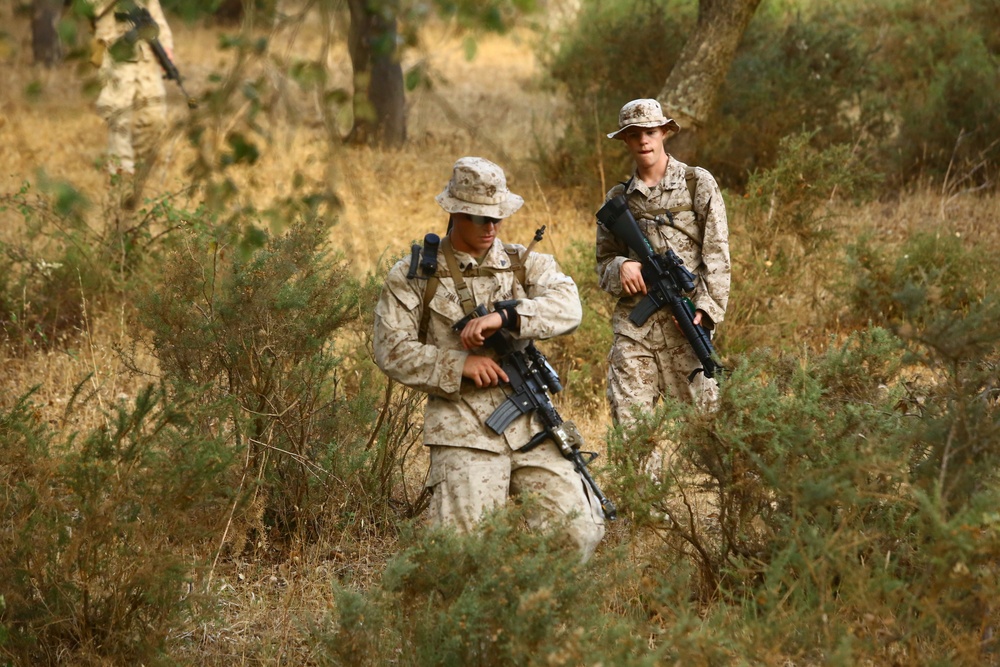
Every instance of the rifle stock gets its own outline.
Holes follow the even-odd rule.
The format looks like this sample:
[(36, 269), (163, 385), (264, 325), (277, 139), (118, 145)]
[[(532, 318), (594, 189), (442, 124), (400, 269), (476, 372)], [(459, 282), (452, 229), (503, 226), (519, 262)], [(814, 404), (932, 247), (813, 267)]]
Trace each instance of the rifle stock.
[(640, 260), (647, 293), (629, 314), (629, 320), (637, 326), (641, 326), (660, 308), (668, 306), (674, 318), (702, 366), (689, 374), (689, 382), (701, 371), (708, 378), (713, 378), (722, 367), (717, 360), (710, 336), (704, 328), (693, 323), (694, 313), (683, 293), (693, 291), (695, 275), (683, 267), (683, 261), (670, 249), (663, 255), (655, 254), (648, 240), (642, 233), (628, 206), (624, 195), (617, 195), (605, 203), (597, 213), (598, 222), (625, 244)]

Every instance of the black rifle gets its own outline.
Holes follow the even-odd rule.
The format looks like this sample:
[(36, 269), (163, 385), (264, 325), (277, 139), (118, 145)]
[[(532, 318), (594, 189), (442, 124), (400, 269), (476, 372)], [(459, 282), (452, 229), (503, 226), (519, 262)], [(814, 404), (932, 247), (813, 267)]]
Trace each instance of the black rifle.
[[(613, 503), (604, 495), (586, 467), (598, 456), (596, 452), (581, 452), (580, 448), (584, 443), (582, 435), (572, 421), (564, 421), (552, 403), (549, 393), (555, 394), (563, 389), (558, 375), (541, 352), (530, 341), (521, 351), (515, 348), (507, 333), (502, 329), (497, 331), (486, 340), (486, 344), (497, 352), (500, 365), (506, 374), (513, 392), (484, 423), (499, 436), (519, 416), (537, 411), (545, 429), (536, 434), (517, 451), (527, 452), (549, 439), (553, 440), (564, 457), (572, 462), (599, 501), (605, 517), (609, 520), (615, 520), (617, 512)], [(471, 319), (487, 315), (487, 308), (481, 304), (476, 309), (453, 325), (453, 330), (460, 333)], [(493, 305), (498, 310), (515, 306), (517, 301), (501, 301)]]
[(709, 333), (701, 325), (694, 325), (693, 310), (684, 295), (694, 290), (696, 276), (683, 266), (683, 261), (670, 248), (662, 255), (655, 254), (632, 214), (623, 195), (617, 195), (605, 203), (597, 213), (597, 219), (605, 228), (632, 250), (641, 262), (643, 278), (647, 288), (647, 295), (633, 308), (628, 319), (637, 326), (643, 325), (652, 314), (664, 306), (669, 306), (672, 314), (702, 365), (689, 375), (689, 382), (701, 371), (708, 378), (713, 378), (717, 369), (724, 370), (717, 360)]
[(165, 74), (164, 78), (175, 81), (186, 99), (188, 107), (193, 109), (197, 107), (197, 102), (186, 90), (183, 85), (181, 76), (176, 66), (171, 60), (158, 38), (160, 27), (147, 9), (135, 4), (133, 4), (124, 11), (115, 12), (115, 18), (122, 21), (128, 21), (132, 26), (122, 37), (127, 44), (134, 46), (140, 40), (147, 41)]

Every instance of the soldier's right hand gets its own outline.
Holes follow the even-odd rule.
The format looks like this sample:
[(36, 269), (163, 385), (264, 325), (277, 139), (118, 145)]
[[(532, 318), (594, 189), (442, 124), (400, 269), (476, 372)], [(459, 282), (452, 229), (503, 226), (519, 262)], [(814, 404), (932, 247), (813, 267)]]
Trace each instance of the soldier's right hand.
[(483, 356), (470, 354), (465, 360), (462, 373), (464, 377), (469, 379), (479, 388), (497, 386), (501, 382), (508, 382), (509, 378), (500, 365), (491, 358)]
[(640, 294), (647, 294), (647, 289), (642, 274), (642, 264), (634, 260), (627, 260), (620, 265), (620, 278), (623, 291), (629, 295)]

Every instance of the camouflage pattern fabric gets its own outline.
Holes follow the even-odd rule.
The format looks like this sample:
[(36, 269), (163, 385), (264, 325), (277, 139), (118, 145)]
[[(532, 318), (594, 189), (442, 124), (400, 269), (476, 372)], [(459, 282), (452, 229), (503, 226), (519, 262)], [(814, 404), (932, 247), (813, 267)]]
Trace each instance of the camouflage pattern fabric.
[(470, 532), (484, 513), (504, 503), (508, 496), (532, 496), (536, 502), (531, 505), (528, 520), (530, 527), (545, 529), (555, 520), (563, 529), (565, 535), (576, 546), (584, 561), (590, 558), (604, 534), (604, 519), (599, 505), (570, 462), (559, 454), (555, 446), (543, 445), (525, 453), (498, 454), (477, 449), (431, 446), (431, 464), (427, 485), (434, 490), (431, 503), (431, 517), (435, 522), (453, 526), (461, 532)]
[[(587, 557), (604, 533), (601, 509), (569, 462), (563, 458), (553, 443), (547, 441), (526, 455), (514, 452), (543, 428), (535, 415), (520, 416), (499, 436), (485, 426), (485, 421), (507, 398), (505, 387), (479, 388), (461, 378), (467, 354), (451, 325), (465, 315), (452, 279), (439, 269), (440, 285), (427, 306), (432, 310), (425, 344), (417, 339), (426, 279), (407, 280), (410, 258), (399, 261), (389, 272), (375, 309), (374, 350), (376, 363), (390, 378), (429, 394), (424, 415), (424, 442), (431, 447), (431, 474), (427, 483), (435, 492), (431, 520), (468, 530), (485, 510), (509, 495), (531, 491), (542, 498), (542, 505), (551, 515), (585, 517), (587, 521), (573, 520), (565, 525), (570, 537)], [(582, 310), (576, 285), (571, 278), (561, 272), (552, 255), (533, 253), (525, 258), (525, 285), (516, 282), (504, 244), (497, 238), (480, 265), (468, 254), (456, 251), (455, 257), (476, 303), (489, 304), (499, 300), (520, 299), (517, 309), (521, 328), (515, 338), (541, 340), (573, 331), (581, 322)], [(485, 347), (474, 353), (490, 355)]]
[[(622, 263), (635, 258), (627, 246), (597, 224), (596, 241), (597, 269), (602, 289), (619, 299), (613, 314), (614, 341), (609, 355), (608, 396), (614, 418), (620, 422), (628, 419), (633, 405), (649, 411), (661, 395), (667, 395), (709, 406), (714, 402), (715, 383), (699, 375), (690, 386), (686, 376), (701, 365), (666, 308), (658, 311), (642, 326), (635, 326), (627, 317), (643, 295), (624, 295), (619, 274)], [(720, 189), (711, 173), (696, 167), (695, 201), (691, 203), (691, 196), (685, 180), (686, 165), (670, 157), (664, 179), (650, 188), (635, 176), (626, 184), (618, 184), (607, 193), (607, 200), (624, 192), (631, 211), (655, 253), (660, 254), (671, 248), (698, 277), (692, 300), (695, 307), (707, 313), (713, 326), (723, 321), (729, 296), (731, 268), (726, 210)], [(687, 206), (694, 210), (668, 214), (669, 209)]]
[[(116, 45), (131, 25), (114, 17), (118, 7), (105, 2), (95, 8), (99, 17), (95, 24), (95, 39), (103, 52), (99, 73), (102, 88), (96, 103), (97, 113), (108, 123), (108, 167), (111, 172), (134, 173), (137, 164), (152, 159), (167, 121), (166, 94), (162, 69), (148, 44), (140, 40), (133, 51), (123, 58)], [(143, 3), (160, 27), (159, 40), (168, 52), (172, 52), (173, 46), (172, 34), (164, 16), (158, 0), (148, 0)]]

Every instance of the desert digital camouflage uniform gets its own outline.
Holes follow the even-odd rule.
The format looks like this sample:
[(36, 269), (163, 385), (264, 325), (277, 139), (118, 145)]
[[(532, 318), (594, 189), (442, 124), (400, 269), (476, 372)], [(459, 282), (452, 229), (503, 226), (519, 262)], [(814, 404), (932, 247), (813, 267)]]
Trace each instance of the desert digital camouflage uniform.
[[(100, 66), (99, 75), (102, 87), (96, 103), (97, 113), (108, 123), (108, 168), (113, 173), (135, 173), (136, 163), (151, 160), (166, 123), (167, 115), (163, 71), (149, 45), (143, 40), (139, 40), (132, 51), (122, 59), (116, 44), (132, 25), (127, 22), (116, 18), (114, 13), (123, 11), (134, 0), (99, 0), (93, 3), (96, 18), (95, 25), (95, 63)], [(172, 35), (158, 0), (140, 0), (133, 3), (146, 7), (160, 28), (158, 39), (169, 54), (173, 49)]]
[[(627, 423), (633, 405), (650, 412), (661, 395), (670, 395), (710, 409), (717, 399), (717, 383), (699, 374), (689, 384), (688, 375), (701, 365), (667, 308), (659, 309), (643, 326), (636, 326), (627, 317), (643, 295), (623, 294), (620, 276), (621, 263), (638, 257), (601, 225), (597, 225), (596, 253), (601, 288), (619, 299), (613, 314), (614, 341), (609, 355), (608, 396), (614, 420)], [(698, 277), (691, 301), (716, 324), (723, 321), (730, 290), (730, 259), (727, 216), (721, 192), (713, 176), (703, 168), (695, 168), (695, 199), (693, 203), (686, 180), (687, 165), (670, 157), (664, 179), (650, 188), (636, 174), (624, 184), (618, 184), (607, 193), (606, 200), (624, 192), (631, 211), (655, 253), (660, 254), (671, 248)], [(694, 210), (676, 212), (668, 217), (667, 210), (688, 205)]]
[[(389, 272), (375, 310), (374, 349), (376, 362), (390, 378), (429, 394), (424, 415), (424, 443), (430, 447), (431, 463), (427, 484), (433, 491), (431, 521), (451, 525), (468, 533), (484, 512), (504, 502), (509, 495), (534, 493), (539, 502), (539, 513), (530, 520), (537, 527), (554, 518), (563, 522), (569, 538), (576, 544), (585, 559), (590, 557), (605, 532), (601, 507), (572, 465), (550, 441), (524, 453), (515, 451), (544, 428), (534, 413), (518, 417), (498, 436), (484, 422), (508, 398), (504, 386), (478, 388), (461, 375), (468, 355), (452, 325), (466, 315), (446, 263), (439, 252), (437, 275), (441, 282), (427, 305), (430, 315), (425, 342), (418, 340), (427, 280), (406, 278), (411, 259), (402, 259)], [(471, 255), (455, 250), (454, 256), (477, 305), (518, 298), (517, 312), (520, 324), (515, 340), (545, 339), (573, 331), (581, 322), (582, 310), (575, 282), (561, 271), (552, 255), (529, 253), (524, 259), (525, 285), (516, 281), (505, 246), (497, 237), (479, 265)], [(448, 211), (477, 211), (455, 202)], [(489, 348), (478, 348), (474, 354), (491, 355)], [(522, 246), (510, 245), (521, 254), (526, 251)]]

